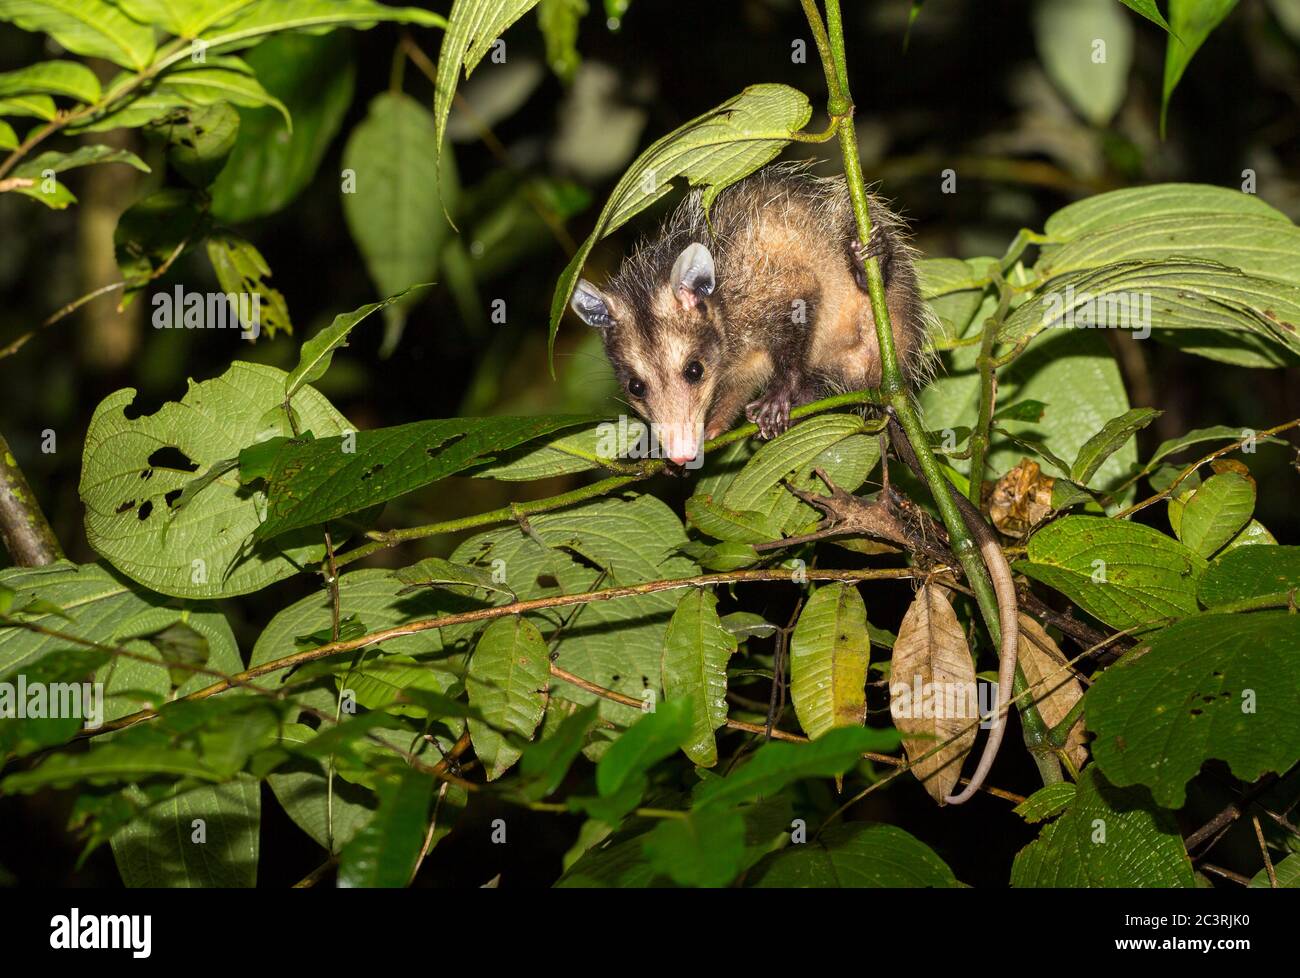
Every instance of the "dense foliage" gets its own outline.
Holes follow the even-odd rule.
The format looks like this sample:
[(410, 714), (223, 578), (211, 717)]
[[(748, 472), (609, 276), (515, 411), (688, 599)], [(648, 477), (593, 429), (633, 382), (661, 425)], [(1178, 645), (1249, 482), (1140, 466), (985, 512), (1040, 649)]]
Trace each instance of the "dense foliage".
[[(435, 418), (388, 426), (357, 426), (321, 391), (362, 331), (383, 329), (383, 351), (400, 357), (410, 312), (440, 277), (448, 319), (475, 306), (469, 247), (451, 222), (462, 208), (462, 175), (446, 140), (460, 81), (509, 63), (504, 45), (535, 10), (552, 70), (571, 81), (586, 0), (457, 0), (442, 14), (362, 0), (0, 0), (0, 21), (49, 36), (60, 56), (0, 74), (0, 189), (57, 210), (77, 203), (61, 175), (76, 168), (120, 163), (153, 175), (152, 189), (119, 216), (113, 241), (123, 302), (143, 303), (154, 327), (210, 325), (214, 293), (256, 298), (230, 307), (228, 326), (260, 342), (295, 333), (288, 305), (244, 226), (287, 209), (316, 174), (354, 94), (351, 68), (333, 70), (340, 32), (404, 23), (392, 80), (347, 136), (338, 183), (346, 224), (381, 300), (340, 314), (299, 346), (288, 369), (237, 357), (155, 410), (128, 387), (103, 398), (85, 426), (78, 492), (93, 560), (0, 569), (0, 794), (63, 793), (84, 858), (107, 844), (127, 886), (250, 886), (257, 883), (264, 802), (273, 798), (345, 886), (407, 886), (478, 805), (474, 831), (505, 847), (536, 817), (575, 823), (558, 886), (963, 886), (915, 826), (856, 804), (914, 781), (938, 802), (957, 785), (987, 705), (956, 720), (907, 699), (916, 690), (970, 690), (996, 672), (997, 644), (961, 563), (947, 550), (928, 486), (882, 454), (882, 404), (906, 413), (911, 405), (872, 391), (838, 396), (798, 410), (802, 422), (768, 443), (746, 425), (707, 444), (704, 466), (684, 484), (635, 451), (641, 423), (597, 410)], [(1132, 404), (1109, 331), (1126, 330), (1237, 375), (1300, 363), (1300, 228), (1243, 174), (1240, 187), (1174, 182), (1090, 194), (973, 258), (926, 256), (918, 265), (945, 366), (916, 400), (916, 446), (999, 530), (1021, 591), (1020, 673), (1014, 707), (1025, 745), (1007, 743), (987, 791), (999, 819), (1033, 836), (1001, 875), (1015, 886), (1192, 886), (1207, 883), (1185, 815), (1191, 793), (1228, 783), (1267, 811), (1251, 873), (1260, 885), (1296, 885), (1300, 837), (1283, 813), (1295, 803), (1300, 741), (1300, 552), (1257, 518), (1259, 499), (1293, 496), (1295, 470), (1255, 471), (1256, 451), (1287, 452), (1300, 419), (1188, 429), (1138, 452), (1160, 409)], [(829, 128), (810, 122), (819, 93), (757, 82), (657, 139), (628, 164), (558, 279), (548, 319), (552, 350), (573, 285), (598, 242), (688, 183), (712, 196), (799, 143), (856, 144), (845, 66), (865, 57), (831, 3), (803, 3), (829, 88)], [(1210, 0), (1073, 0), (1039, 10), (1040, 57), (1080, 116), (1104, 127), (1126, 95), (1113, 70), (1139, 31), (1168, 32), (1160, 121), (1193, 55), (1236, 4)], [(839, 488), (877, 505), (896, 491), (922, 533), (903, 542), (837, 532), (816, 500)], [(499, 507), (420, 522), (409, 501), (448, 478), (502, 484)], [(564, 221), (590, 202), (578, 185), (537, 179), (526, 186), (532, 221)], [(102, 683), (102, 724), (36, 707), (23, 691), (74, 689)], [(216, 292), (170, 288), (179, 260), (207, 260)], [(1038, 790), (994, 788), (1029, 752)], [(403, 89), (413, 65), (434, 84), (431, 110)], [(456, 544), (417, 561), (403, 546), (454, 534)], [(114, 137), (126, 129), (149, 140), (149, 161)], [(288, 580), (312, 582), (300, 601), (280, 601)], [(608, 18), (630, 17), (627, 2), (606, 1)], [(915, 588), (895, 615), (897, 581)], [(842, 160), (860, 188), (856, 148)], [(257, 640), (241, 650), (232, 621)]]

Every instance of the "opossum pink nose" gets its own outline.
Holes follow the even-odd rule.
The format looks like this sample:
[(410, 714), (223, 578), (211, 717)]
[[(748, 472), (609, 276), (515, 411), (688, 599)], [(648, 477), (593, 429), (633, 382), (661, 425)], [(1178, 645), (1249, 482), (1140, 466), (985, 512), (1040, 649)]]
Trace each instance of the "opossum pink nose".
[(684, 466), (693, 461), (699, 453), (697, 452), (693, 452), (688, 455), (684, 453), (670, 456), (670, 459), (673, 463)]

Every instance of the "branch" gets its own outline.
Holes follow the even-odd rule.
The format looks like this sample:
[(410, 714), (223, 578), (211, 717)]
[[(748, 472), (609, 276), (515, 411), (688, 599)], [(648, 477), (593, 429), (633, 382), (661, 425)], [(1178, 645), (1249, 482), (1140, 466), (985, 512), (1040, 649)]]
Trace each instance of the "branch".
[(0, 434), (0, 537), (15, 565), (26, 567), (44, 566), (62, 558), (63, 552), (53, 531), (13, 454), (6, 440)]

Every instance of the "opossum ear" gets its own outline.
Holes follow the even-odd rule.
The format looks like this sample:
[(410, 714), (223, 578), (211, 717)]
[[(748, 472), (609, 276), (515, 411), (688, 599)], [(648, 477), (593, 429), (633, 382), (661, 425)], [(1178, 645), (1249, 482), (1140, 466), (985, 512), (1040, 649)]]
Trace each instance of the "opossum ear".
[(679, 255), (673, 267), (670, 278), (677, 299), (686, 310), (693, 310), (699, 303), (699, 299), (712, 293), (715, 286), (715, 270), (713, 257), (706, 246), (697, 242), (690, 245)]
[(580, 279), (571, 300), (571, 307), (584, 322), (591, 326), (603, 329), (613, 325), (613, 318), (608, 300), (599, 290), (585, 279)]

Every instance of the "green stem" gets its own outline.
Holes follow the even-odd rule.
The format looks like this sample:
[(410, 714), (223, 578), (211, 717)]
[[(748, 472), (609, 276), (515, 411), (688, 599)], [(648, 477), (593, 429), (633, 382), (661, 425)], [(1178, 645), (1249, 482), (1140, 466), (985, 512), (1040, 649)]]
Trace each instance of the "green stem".
[(1011, 293), (998, 275), (1000, 297), (997, 309), (983, 324), (980, 353), (977, 359), (980, 388), (977, 423), (970, 440), (971, 462), (969, 474), (968, 498), (976, 507), (980, 505), (986, 458), (990, 441), (992, 418), (996, 397), (996, 366), (993, 351), (1003, 321), (1009, 308)]
[[(993, 585), (979, 551), (949, 491), (949, 484), (932, 452), (913, 399), (905, 387), (898, 363), (879, 260), (873, 255), (864, 264), (881, 360), (881, 399), (898, 420), (915, 453), (949, 537), (951, 549), (961, 565), (979, 607), (994, 646), (1001, 649), (1002, 639), (998, 604)], [(825, 0), (829, 41), (834, 68), (826, 74), (835, 76), (829, 112), (842, 117), (839, 131), (846, 181), (853, 207), (860, 242), (870, 241), (871, 223), (865, 185), (862, 174), (853, 115), (854, 108), (848, 82), (839, 0)], [(1046, 728), (1032, 703), (1021, 709), (1027, 739), (1045, 736)], [(1016, 669), (1016, 688), (1026, 688), (1022, 671)]]

